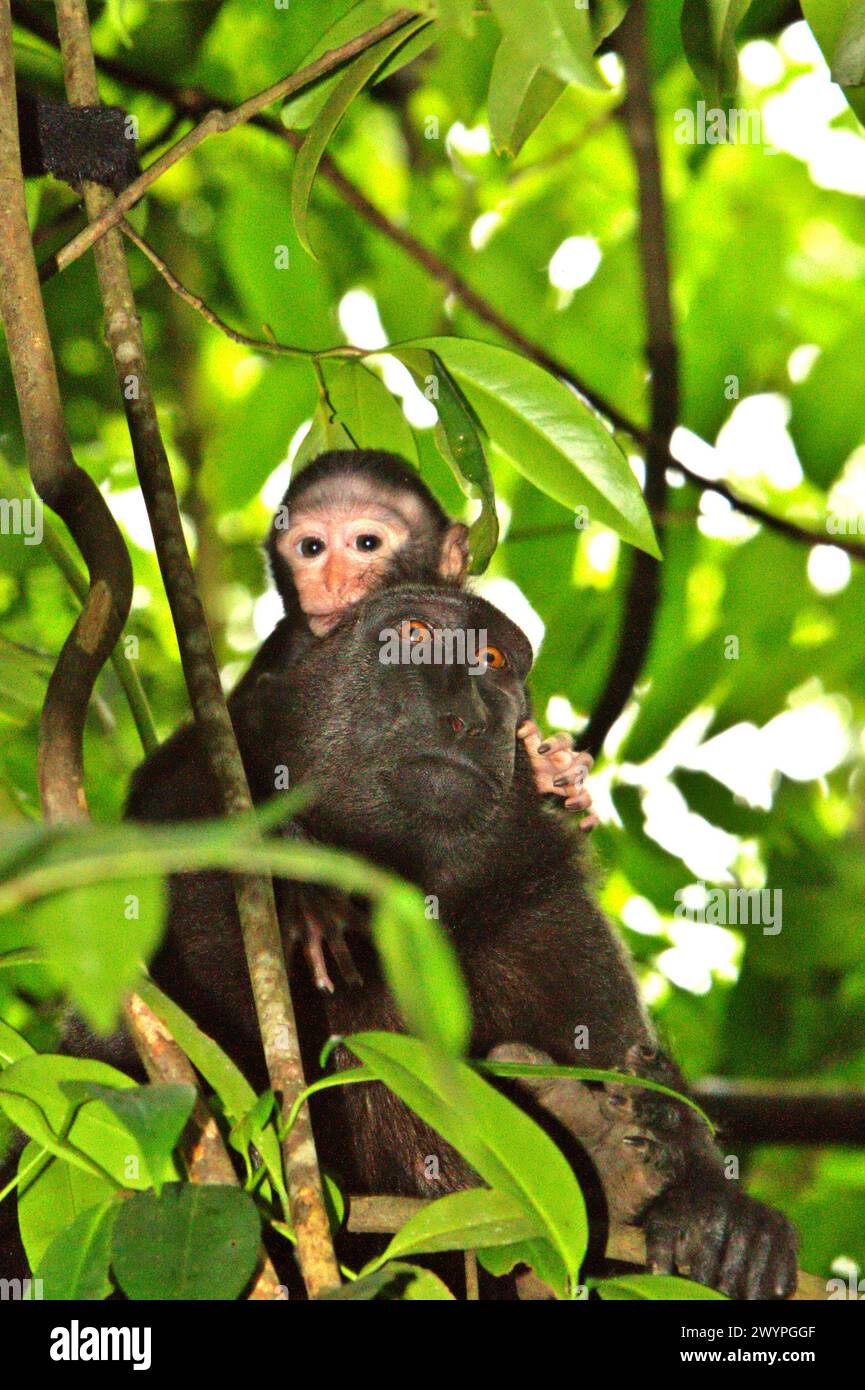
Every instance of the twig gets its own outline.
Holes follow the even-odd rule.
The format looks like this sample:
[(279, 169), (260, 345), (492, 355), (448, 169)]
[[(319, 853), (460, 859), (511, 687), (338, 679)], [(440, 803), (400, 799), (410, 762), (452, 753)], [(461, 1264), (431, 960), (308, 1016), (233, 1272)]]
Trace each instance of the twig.
[(211, 134), (226, 132), (246, 122), (273, 103), (294, 95), (314, 84), (416, 18), (409, 10), (399, 10), (370, 29), (323, 55), (297, 72), (289, 75), (249, 98), (231, 111), (214, 108), (189, 132), (178, 141), (114, 199), (104, 199), (101, 211), (85, 228), (58, 251), (53, 259), (59, 269), (63, 269), (84, 253), (124, 216), (147, 190), (166, 172), (195, 149)]
[[(651, 80), (648, 66), (644, 0), (634, 0), (619, 31), (619, 48), (626, 65), (627, 91), (622, 114), (636, 165), (639, 203), (638, 241), (642, 271), (646, 327), (646, 355), (650, 372), (651, 423), (645, 446), (646, 476), (645, 497), (663, 548), (663, 534), (659, 519), (665, 507), (667, 487), (665, 475), (669, 454), (669, 443), (679, 417), (678, 356), (673, 323), (662, 182), (651, 95)], [(613, 663), (580, 743), (596, 755), (609, 731), (625, 707), (648, 654), (660, 595), (660, 562), (640, 550), (633, 552), (623, 608), (623, 619)]]
[(258, 352), (310, 359), (317, 358), (361, 358), (368, 355), (367, 350), (348, 345), (330, 348), (319, 351), (283, 343), (270, 338), (264, 339), (253, 337), (231, 327), (199, 296), (185, 286), (171, 269), (167, 263), (124, 217), (120, 223), (120, 229), (153, 265), (172, 291), (214, 327), (234, 342)]
[(90, 477), (75, 464), (65, 431), (59, 387), (30, 237), (19, 151), (11, 19), (8, 0), (0, 0), (0, 306), (17, 394), (28, 462), (35, 491), (66, 523), (89, 570), (89, 589), (81, 612), (62, 649), (48, 685), (40, 723), (39, 750), (39, 785), (46, 820), (87, 820), (83, 770), (83, 731), (89, 700), (98, 674), (120, 635), (132, 601), (132, 570), (125, 544), (102, 495)]
[[(109, 217), (94, 248), (107, 335), (126, 412), (139, 479), (148, 512), (161, 571), (176, 630), (183, 668), (195, 718), (228, 816), (251, 810), (251, 797), (224, 696), (204, 614), (182, 528), (179, 509), (150, 387), (141, 332), (125, 259), (122, 236)], [(286, 1115), (305, 1085), (272, 884), (269, 876), (242, 874), (232, 880), (269, 1077)], [(305, 1106), (283, 1142), (283, 1159), (301, 1270), (310, 1297), (339, 1283), (308, 1110)], [(67, 94), (75, 104), (92, 104), (99, 100), (85, 0), (56, 0)], [(106, 189), (88, 183), (83, 192), (92, 227), (117, 206)]]

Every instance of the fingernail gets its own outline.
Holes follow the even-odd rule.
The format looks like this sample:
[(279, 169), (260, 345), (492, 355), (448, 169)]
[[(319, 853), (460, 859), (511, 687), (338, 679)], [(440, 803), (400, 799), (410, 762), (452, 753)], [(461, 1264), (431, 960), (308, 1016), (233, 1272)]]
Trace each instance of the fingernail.
[(567, 784), (569, 780), (567, 776), (562, 776), (554, 779), (553, 784), (556, 788)]
[(549, 742), (545, 742), (538, 747), (538, 753), (543, 754), (549, 752), (551, 746)]

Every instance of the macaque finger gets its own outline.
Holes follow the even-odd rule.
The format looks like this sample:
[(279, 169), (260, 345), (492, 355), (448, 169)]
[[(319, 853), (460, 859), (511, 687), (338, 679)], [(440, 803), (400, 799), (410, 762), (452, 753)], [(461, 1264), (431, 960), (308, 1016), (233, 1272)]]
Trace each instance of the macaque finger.
[[(598, 815), (593, 812), (581, 821), (579, 828), (581, 832), (586, 833), (590, 832), (600, 823)], [(566, 810), (568, 808), (566, 802)]]
[(543, 756), (548, 756), (563, 753), (571, 754), (573, 750), (573, 740), (571, 734), (560, 732), (548, 737), (538, 748), (538, 753)]
[(328, 972), (323, 950), (324, 932), (322, 925), (318, 918), (303, 905), (301, 911), (303, 922), (302, 940), (303, 948), (315, 985), (319, 990), (334, 994), (335, 988)]
[(720, 1290), (731, 1298), (740, 1299), (748, 1296), (748, 1280), (753, 1271), (764, 1272), (769, 1253), (770, 1239), (768, 1232), (764, 1232), (754, 1239), (752, 1231), (747, 1226), (734, 1228), (729, 1236), (718, 1276)]
[(686, 1228), (681, 1231), (676, 1244), (676, 1265), (679, 1270), (688, 1270), (689, 1277), (696, 1282), (712, 1287), (718, 1287), (727, 1236), (726, 1223), (722, 1220), (707, 1226), (700, 1223), (696, 1230)]

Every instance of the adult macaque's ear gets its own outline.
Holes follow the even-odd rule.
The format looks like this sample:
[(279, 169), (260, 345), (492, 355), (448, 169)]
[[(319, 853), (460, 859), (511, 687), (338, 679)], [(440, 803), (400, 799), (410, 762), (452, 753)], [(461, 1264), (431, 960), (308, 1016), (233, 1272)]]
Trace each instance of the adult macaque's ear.
[(468, 527), (461, 523), (452, 523), (445, 532), (442, 543), (439, 564), (439, 573), (443, 578), (462, 582), (466, 574), (469, 560)]

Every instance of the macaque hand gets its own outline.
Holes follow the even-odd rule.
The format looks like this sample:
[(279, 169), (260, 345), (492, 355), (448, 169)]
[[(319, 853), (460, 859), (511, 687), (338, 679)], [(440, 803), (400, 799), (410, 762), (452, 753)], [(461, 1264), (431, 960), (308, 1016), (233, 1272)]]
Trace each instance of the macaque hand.
[(529, 755), (537, 790), (541, 795), (550, 794), (563, 798), (565, 809), (569, 811), (584, 811), (588, 813), (580, 824), (580, 830), (588, 832), (598, 824), (598, 817), (591, 809), (591, 796), (584, 784), (588, 773), (593, 765), (593, 759), (589, 753), (574, 750), (572, 736), (566, 733), (557, 733), (544, 740), (536, 723), (529, 719), (521, 725), (517, 732)]
[(334, 994), (335, 987), (330, 975), (325, 954), (325, 945), (345, 984), (357, 987), (363, 983), (346, 941), (347, 929), (364, 925), (360, 909), (348, 898), (337, 891), (295, 881), (276, 880), (280, 922), (283, 928), (286, 955), (289, 960), (298, 943), (302, 948), (316, 988)]

